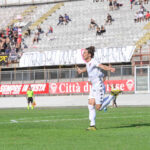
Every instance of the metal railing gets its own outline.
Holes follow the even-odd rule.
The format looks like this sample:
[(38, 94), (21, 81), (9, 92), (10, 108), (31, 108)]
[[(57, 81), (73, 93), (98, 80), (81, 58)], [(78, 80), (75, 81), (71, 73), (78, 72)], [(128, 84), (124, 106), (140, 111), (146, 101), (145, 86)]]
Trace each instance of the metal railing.
[[(0, 84), (8, 84), (21, 83), (19, 84), (26, 83), (39, 83), (56, 82), (65, 82), (82, 81), (86, 81), (87, 79), (87, 73), (84, 73), (80, 75), (77, 73), (75, 68), (66, 69), (62, 68), (58, 69), (51, 69), (33, 70), (23, 70), (5, 71), (1, 71), (0, 74)], [(129, 79), (134, 79), (134, 67), (130, 66), (115, 66), (116, 70), (116, 72), (114, 73), (106, 72), (105, 70), (104, 74), (109, 77), (107, 78), (110, 80), (116, 80)]]

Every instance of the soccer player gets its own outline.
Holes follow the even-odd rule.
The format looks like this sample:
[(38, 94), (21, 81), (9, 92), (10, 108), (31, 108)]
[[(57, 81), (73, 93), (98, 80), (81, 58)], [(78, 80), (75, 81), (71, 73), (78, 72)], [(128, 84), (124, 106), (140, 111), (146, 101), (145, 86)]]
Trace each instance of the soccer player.
[(116, 101), (117, 97), (121, 92), (122, 94), (122, 91), (116, 88), (116, 84), (113, 84), (112, 88), (111, 86), (111, 92), (114, 96), (112, 103), (112, 107), (118, 107)]
[(30, 105), (31, 103), (31, 109), (34, 109), (33, 101), (34, 93), (32, 90), (31, 86), (29, 86), (29, 88), (27, 92), (27, 96), (26, 99), (27, 97), (27, 101), (28, 105), (27, 108), (29, 111)]
[(83, 57), (86, 62), (86, 67), (81, 69), (82, 68), (77, 67), (77, 72), (80, 74), (87, 71), (88, 73), (88, 80), (92, 85), (92, 87), (90, 91), (88, 105), (89, 113), (90, 127), (87, 128), (87, 130), (96, 130), (95, 121), (96, 117), (96, 113), (95, 108), (96, 106), (96, 109), (101, 111), (102, 110), (110, 103), (114, 96), (112, 95), (107, 96), (109, 97), (104, 98), (104, 94), (103, 79), (103, 74), (101, 71), (101, 69), (108, 71), (115, 72), (115, 68), (113, 68), (110, 66), (103, 65), (98, 63), (94, 58), (95, 48), (94, 46), (90, 46), (84, 50)]

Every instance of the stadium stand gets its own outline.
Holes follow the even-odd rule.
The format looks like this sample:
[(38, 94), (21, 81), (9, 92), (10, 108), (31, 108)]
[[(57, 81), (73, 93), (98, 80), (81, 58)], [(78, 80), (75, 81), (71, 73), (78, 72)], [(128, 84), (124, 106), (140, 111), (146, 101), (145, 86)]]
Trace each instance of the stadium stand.
[[(14, 24), (15, 27), (20, 23), (24, 23), (22, 30), (23, 37), (20, 52), (20, 57), (22, 53), (31, 52), (40, 52), (56, 50), (75, 50), (84, 48), (93, 45), (98, 49), (110, 49), (123, 48), (127, 46), (133, 46), (133, 48), (130, 53), (128, 60), (130, 60), (134, 50), (134, 46), (138, 49), (149, 41), (149, 31), (145, 29), (149, 29), (149, 24), (148, 20), (140, 19), (143, 21), (136, 23), (134, 21), (136, 13), (143, 11), (143, 16), (145, 16), (150, 9), (150, 6), (146, 4), (140, 5), (135, 0), (134, 6), (130, 7), (130, 1), (118, 0), (114, 6), (113, 10), (114, 11), (110, 10), (109, 1), (99, 2), (94, 2), (91, 0), (86, 1), (77, 1), (69, 2), (54, 4), (49, 4), (33, 6), (28, 7), (24, 6), (8, 8), (2, 8), (0, 11), (3, 12), (8, 12), (8, 14), (10, 9), (14, 10), (9, 17), (5, 17), (5, 15), (2, 15), (1, 29), (3, 29), (7, 26)], [(64, 16), (66, 13), (71, 20), (66, 23), (62, 23), (62, 25), (57, 25), (60, 15)], [(96, 22), (94, 29), (89, 29), (89, 25), (92, 18)], [(96, 35), (97, 30), (101, 30), (101, 25), (105, 32), (97, 36)], [(46, 34), (50, 26), (54, 32), (50, 34)], [(29, 33), (31, 29), (31, 36), (27, 36)], [(115, 50), (111, 52), (113, 54), (118, 51)], [(7, 18), (5, 20), (2, 18)], [(122, 62), (122, 60), (119, 61)]]
[[(27, 51), (34, 51), (45, 49), (45, 50), (58, 49), (64, 50), (73, 48), (76, 49), (86, 47), (90, 45), (94, 45), (99, 48), (110, 47), (122, 47), (127, 45), (129, 46), (134, 45), (137, 40), (145, 34), (145, 30), (142, 30), (144, 26), (147, 22), (144, 22), (136, 24), (133, 22), (136, 11), (140, 9), (140, 6), (135, 6), (133, 11), (130, 10), (130, 5), (128, 1), (120, 1), (123, 5), (119, 10), (109, 11), (108, 5), (107, 1), (100, 3), (94, 3), (91, 1), (80, 1), (78, 2), (71, 2), (65, 3), (64, 7), (63, 7), (54, 14), (47, 19), (41, 26), (41, 27), (45, 32), (50, 24), (54, 29), (54, 34), (49, 37), (49, 38), (44, 35), (45, 34), (41, 35), (39, 44), (36, 45), (37, 49), (33, 49), (30, 47)], [(95, 18), (94, 19), (99, 26), (104, 25), (108, 13), (110, 13), (114, 20), (112, 24), (105, 26), (106, 32), (102, 37), (96, 37), (96, 30), (88, 31), (88, 27), (91, 18)], [(60, 14), (64, 15), (66, 12), (73, 20), (66, 26), (57, 26), (58, 18)], [(27, 42), (30, 46), (32, 43), (32, 37)], [(145, 7), (148, 11), (148, 5), (145, 5)]]

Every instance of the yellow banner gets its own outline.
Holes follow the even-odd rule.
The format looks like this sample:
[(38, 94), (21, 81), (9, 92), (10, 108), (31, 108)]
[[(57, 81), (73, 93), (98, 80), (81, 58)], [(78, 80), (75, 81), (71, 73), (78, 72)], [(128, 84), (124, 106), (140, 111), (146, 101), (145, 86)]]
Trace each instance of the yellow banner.
[(8, 59), (8, 56), (6, 55), (0, 55), (0, 63), (6, 63)]

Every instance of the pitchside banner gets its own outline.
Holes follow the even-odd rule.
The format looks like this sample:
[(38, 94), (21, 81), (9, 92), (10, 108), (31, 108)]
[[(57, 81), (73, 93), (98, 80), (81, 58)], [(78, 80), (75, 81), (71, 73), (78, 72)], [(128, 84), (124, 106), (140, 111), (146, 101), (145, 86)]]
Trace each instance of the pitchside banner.
[(12, 85), (8, 84), (0, 85), (0, 95), (22, 95), (26, 94), (27, 91), (29, 87), (29, 85), (31, 85), (32, 89), (34, 92), (34, 94), (48, 94), (49, 92), (49, 84), (47, 83), (41, 83), (43, 84), (10, 84)]
[[(70, 94), (85, 93), (89, 93), (91, 86), (87, 81), (82, 81), (84, 82), (69, 82), (51, 83), (31, 84), (9, 84), (0, 85), (0, 95), (22, 95), (26, 94), (27, 91), (29, 87), (29, 85), (31, 85), (32, 89), (33, 90), (35, 94)], [(134, 91), (134, 80), (111, 80), (105, 82), (106, 91), (110, 91), (113, 84), (116, 84), (116, 88), (121, 90), (122, 91)]]
[[(49, 65), (47, 66), (56, 65), (68, 65), (81, 64), (85, 64), (85, 62), (83, 58), (83, 55), (84, 49), (80, 49), (76, 50), (56, 50), (36, 52), (24, 52), (20, 60), (19, 65), (20, 67), (43, 66)], [(125, 46), (127, 47), (117, 48), (109, 48), (97, 49), (95, 53), (95, 59), (100, 63), (117, 63), (126, 62), (130, 62), (132, 56), (135, 48), (134, 46)]]
[[(54, 83), (50, 83), (50, 94), (66, 94), (83, 93), (87, 93), (89, 92), (91, 87), (87, 81), (83, 81), (85, 82), (68, 82)], [(114, 84), (116, 84), (116, 88), (122, 91), (134, 91), (134, 80), (111, 80), (109, 81), (105, 81), (105, 85), (106, 89), (107, 92), (111, 90), (111, 86)]]

